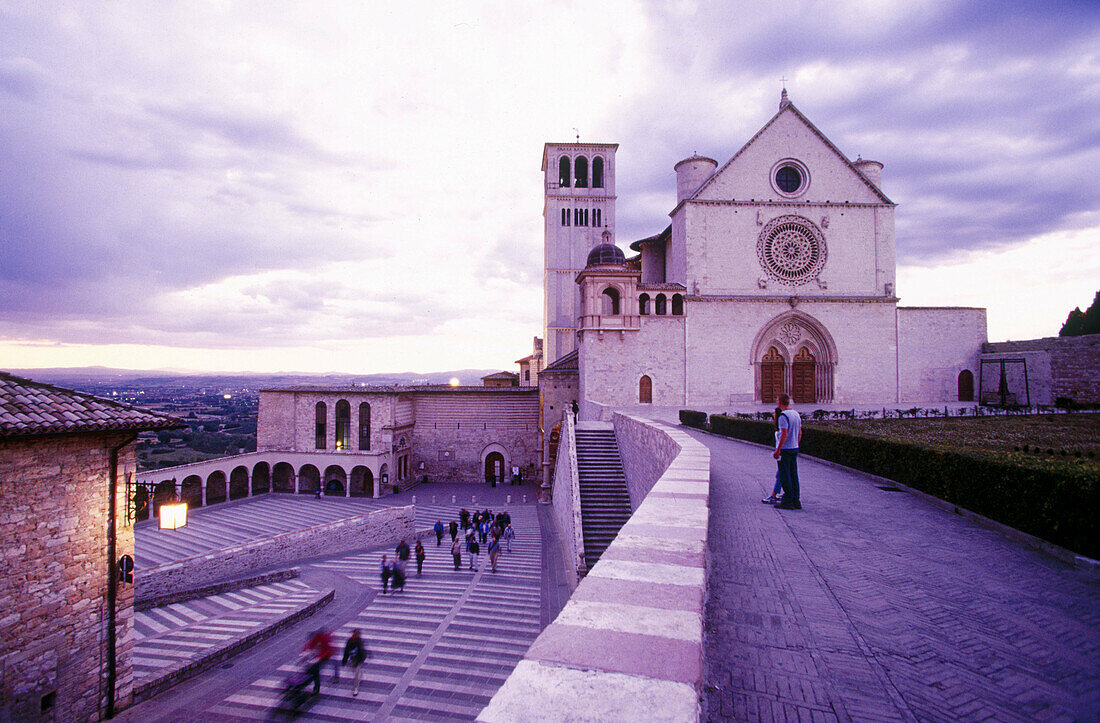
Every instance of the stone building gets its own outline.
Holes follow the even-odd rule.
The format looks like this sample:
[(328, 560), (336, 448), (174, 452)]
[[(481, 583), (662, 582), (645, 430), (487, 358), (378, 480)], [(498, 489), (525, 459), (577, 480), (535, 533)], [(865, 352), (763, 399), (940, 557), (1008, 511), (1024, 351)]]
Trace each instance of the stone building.
[(1049, 337), (1040, 339), (991, 343), (984, 344), (982, 358), (983, 368), (976, 379), (982, 390), (983, 401), (999, 404), (1000, 362), (1005, 361), (1006, 392), (1010, 397), (1004, 401), (1010, 404), (1052, 405), (1059, 401), (1090, 405), (1100, 404), (1100, 334), (1070, 337)]
[(133, 556), (133, 522), (128, 514), (127, 486), (136, 473), (135, 441), (139, 431), (177, 427), (177, 420), (94, 397), (0, 373), (0, 543), (6, 572), (0, 579), (0, 720), (95, 721), (128, 704), (132, 693), (132, 662), (133, 585), (118, 582), (116, 563), (123, 555)]
[(296, 387), (260, 391), (256, 453), (308, 453), (309, 459), (297, 469), (287, 463), (282, 473), (278, 463), (273, 469), (273, 491), (302, 491), (302, 471), (319, 478), (305, 480), (310, 489), (322, 488), (327, 494), (378, 495), (395, 489), (405, 489), (423, 479), (460, 482), (501, 481), (514, 465), (533, 475), (539, 464), (538, 387), (516, 386), (513, 374), (505, 387), (487, 383), (483, 387), (456, 387), (446, 386)]
[(849, 159), (790, 102), (784, 90), (778, 112), (723, 166), (697, 154), (675, 165), (677, 198), (667, 229), (630, 245), (639, 255), (629, 261), (615, 244), (615, 144), (547, 143), (544, 148), (546, 293), (545, 335), (548, 367), (576, 347), (582, 417), (595, 413), (595, 405), (618, 407), (645, 404), (722, 409), (737, 405), (770, 404), (780, 392), (789, 392), (797, 405), (953, 402), (963, 376), (976, 375), (987, 328), (984, 308), (899, 308), (895, 277), (894, 203), (883, 191), (881, 162)]

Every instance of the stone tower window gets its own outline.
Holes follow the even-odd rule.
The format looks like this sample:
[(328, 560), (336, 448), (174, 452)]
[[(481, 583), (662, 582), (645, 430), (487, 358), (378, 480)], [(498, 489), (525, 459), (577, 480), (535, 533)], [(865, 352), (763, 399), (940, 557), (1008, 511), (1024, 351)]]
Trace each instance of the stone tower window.
[(683, 315), (684, 310), (683, 303), (683, 296), (680, 294), (675, 294), (672, 296), (671, 311), (672, 315), (677, 315), (675, 316)]
[(559, 187), (569, 188), (571, 175), (570, 168), (570, 159), (566, 156), (562, 156), (559, 162)]
[(345, 400), (339, 400), (336, 405), (335, 412), (335, 449), (340, 450), (346, 450), (350, 449), (350, 404)]
[(570, 225), (570, 214), (568, 208), (562, 208), (561, 211), (561, 225), (567, 227)]
[(609, 287), (602, 292), (602, 315), (620, 315), (620, 296), (617, 290), (611, 287)]
[(592, 163), (592, 188), (604, 188), (604, 159), (600, 156), (594, 156)]
[(362, 402), (359, 406), (359, 440), (358, 449), (370, 451), (371, 422), (371, 409), (370, 404), (366, 402)]
[(667, 315), (667, 297), (663, 294), (657, 294), (655, 301), (655, 311), (656, 315)]
[(639, 315), (649, 315), (650, 311), (650, 296), (646, 293), (642, 293), (639, 298)]
[(575, 181), (574, 186), (578, 188), (588, 188), (588, 159), (584, 156), (578, 156), (575, 160), (574, 164), (575, 172)]

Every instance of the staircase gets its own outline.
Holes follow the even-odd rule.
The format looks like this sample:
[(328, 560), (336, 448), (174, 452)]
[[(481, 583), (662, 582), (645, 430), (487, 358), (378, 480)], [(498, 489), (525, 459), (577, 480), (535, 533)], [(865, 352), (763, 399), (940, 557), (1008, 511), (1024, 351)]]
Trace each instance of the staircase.
[(631, 508), (622, 464), (613, 430), (577, 429), (576, 440), (585, 562), (588, 570), (594, 565), (631, 515)]

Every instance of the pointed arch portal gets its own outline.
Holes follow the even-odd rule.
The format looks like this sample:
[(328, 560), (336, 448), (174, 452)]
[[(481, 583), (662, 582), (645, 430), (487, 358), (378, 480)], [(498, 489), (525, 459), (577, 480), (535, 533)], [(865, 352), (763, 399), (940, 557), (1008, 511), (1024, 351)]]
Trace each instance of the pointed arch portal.
[(804, 313), (792, 310), (776, 317), (766, 324), (757, 335), (752, 346), (750, 362), (754, 368), (755, 387), (754, 394), (756, 401), (767, 404), (773, 403), (780, 393), (789, 392), (794, 403), (830, 403), (834, 396), (834, 371), (837, 361), (836, 345), (828, 331), (819, 321)]

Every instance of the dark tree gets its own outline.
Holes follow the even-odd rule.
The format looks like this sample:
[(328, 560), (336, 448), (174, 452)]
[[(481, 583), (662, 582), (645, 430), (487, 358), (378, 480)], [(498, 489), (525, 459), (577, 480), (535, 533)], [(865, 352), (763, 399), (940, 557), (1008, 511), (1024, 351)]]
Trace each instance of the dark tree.
[(1059, 333), (1063, 337), (1091, 334), (1100, 334), (1100, 292), (1098, 290), (1090, 307), (1084, 313), (1078, 307), (1071, 311)]

